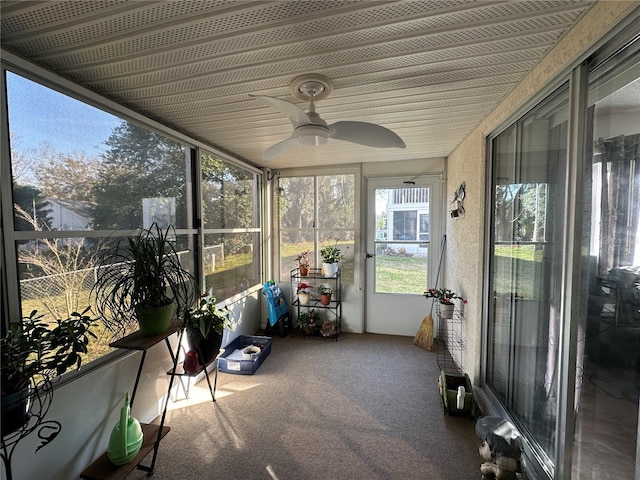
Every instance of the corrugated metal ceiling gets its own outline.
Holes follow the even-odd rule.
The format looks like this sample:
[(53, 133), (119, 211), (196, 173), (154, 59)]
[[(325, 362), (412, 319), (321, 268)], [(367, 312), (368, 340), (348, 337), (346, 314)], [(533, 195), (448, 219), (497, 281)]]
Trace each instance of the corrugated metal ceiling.
[(80, 1), (1, 1), (0, 8), (3, 46), (91, 89), (194, 138), (234, 154), (257, 165), (263, 165), (262, 152), (291, 135), (292, 124), (275, 110), (251, 98), (249, 94), (274, 96), (307, 108), (306, 104), (290, 95), (289, 84), (295, 77), (315, 72), (333, 79), (334, 89), (328, 97), (317, 102), (316, 109), (325, 121), (354, 120), (375, 123), (395, 131), (405, 141), (407, 149), (377, 149), (334, 140), (320, 147), (294, 147), (268, 164), (275, 168), (301, 165), (403, 160), (445, 156), (497, 105), (594, 3), (589, 1), (479, 1), (457, 0), (375, 1), (328, 0), (248, 1), (201, 0), (161, 1), (84, 0)]

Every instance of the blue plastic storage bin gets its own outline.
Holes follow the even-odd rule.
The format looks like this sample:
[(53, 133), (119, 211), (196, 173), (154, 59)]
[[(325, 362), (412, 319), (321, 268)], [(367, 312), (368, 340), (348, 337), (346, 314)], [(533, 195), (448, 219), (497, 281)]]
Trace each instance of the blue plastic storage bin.
[[(271, 351), (272, 338), (264, 336), (253, 336), (241, 335), (224, 348), (224, 353), (218, 358), (218, 370), (227, 373), (245, 375), (253, 375)], [(262, 350), (252, 359), (243, 359), (241, 351), (245, 348), (253, 345), (257, 346)]]

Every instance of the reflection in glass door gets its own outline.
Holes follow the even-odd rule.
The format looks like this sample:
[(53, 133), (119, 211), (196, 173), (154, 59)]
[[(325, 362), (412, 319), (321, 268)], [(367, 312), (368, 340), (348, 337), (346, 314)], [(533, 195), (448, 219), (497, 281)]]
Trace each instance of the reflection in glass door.
[(576, 429), (574, 437), (572, 479), (605, 479), (628, 480), (640, 478), (640, 473), (637, 469), (638, 397), (640, 390), (640, 89), (640, 65), (637, 56), (626, 61), (618, 59), (618, 68), (607, 73), (593, 72), (589, 90), (587, 138), (587, 159), (585, 171), (585, 197), (581, 297), (578, 343), (578, 360), (583, 359), (576, 383)]
[(564, 233), (564, 216), (568, 103), (568, 88), (566, 84), (513, 126), (493, 140), (494, 165), (493, 178), (494, 212), (492, 223), (493, 253), (491, 260), (491, 300), (489, 314), (489, 334), (487, 384), (537, 451), (536, 455), (552, 466), (555, 442), (554, 434), (557, 411), (558, 348), (560, 324), (560, 297), (562, 277), (562, 240)]

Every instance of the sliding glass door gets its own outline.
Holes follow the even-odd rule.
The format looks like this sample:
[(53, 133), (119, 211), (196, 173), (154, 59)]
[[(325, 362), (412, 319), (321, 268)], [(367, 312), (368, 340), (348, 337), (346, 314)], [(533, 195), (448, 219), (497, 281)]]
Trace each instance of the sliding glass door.
[(557, 366), (562, 247), (564, 216), (567, 123), (568, 113), (568, 89), (566, 85), (493, 141), (494, 169), (494, 185), (493, 252), (491, 276), (492, 299), (489, 313), (488, 384), (500, 401), (512, 414), (520, 429), (527, 432), (540, 448), (540, 455), (552, 458), (557, 400)]
[(560, 479), (597, 479), (636, 480), (640, 478), (638, 431), (640, 383), (640, 47), (632, 43), (614, 53), (594, 57), (589, 65), (576, 67), (569, 80), (525, 115), (491, 139), (491, 187), (490, 248), (488, 260), (486, 385), (494, 402), (507, 412), (522, 434), (528, 457), (534, 459), (538, 476)]
[(589, 88), (587, 116), (587, 151), (584, 173), (585, 179), (582, 246), (581, 285), (577, 351), (579, 364), (576, 382), (576, 429), (574, 437), (572, 479), (604, 479), (628, 480), (640, 478), (640, 472), (637, 467), (638, 401), (640, 390), (640, 86), (640, 55), (623, 51), (592, 72)]

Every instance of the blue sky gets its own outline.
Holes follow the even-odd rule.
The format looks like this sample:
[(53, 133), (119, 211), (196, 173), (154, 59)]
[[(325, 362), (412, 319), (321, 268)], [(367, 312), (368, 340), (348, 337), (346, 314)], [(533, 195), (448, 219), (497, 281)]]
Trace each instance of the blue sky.
[(45, 142), (49, 143), (57, 153), (68, 154), (72, 152), (83, 152), (96, 159), (100, 153), (105, 151), (105, 142), (115, 127), (121, 122), (119, 118), (12, 73), (7, 72), (7, 90), (9, 110), (9, 127), (15, 148), (25, 153), (39, 150)]

